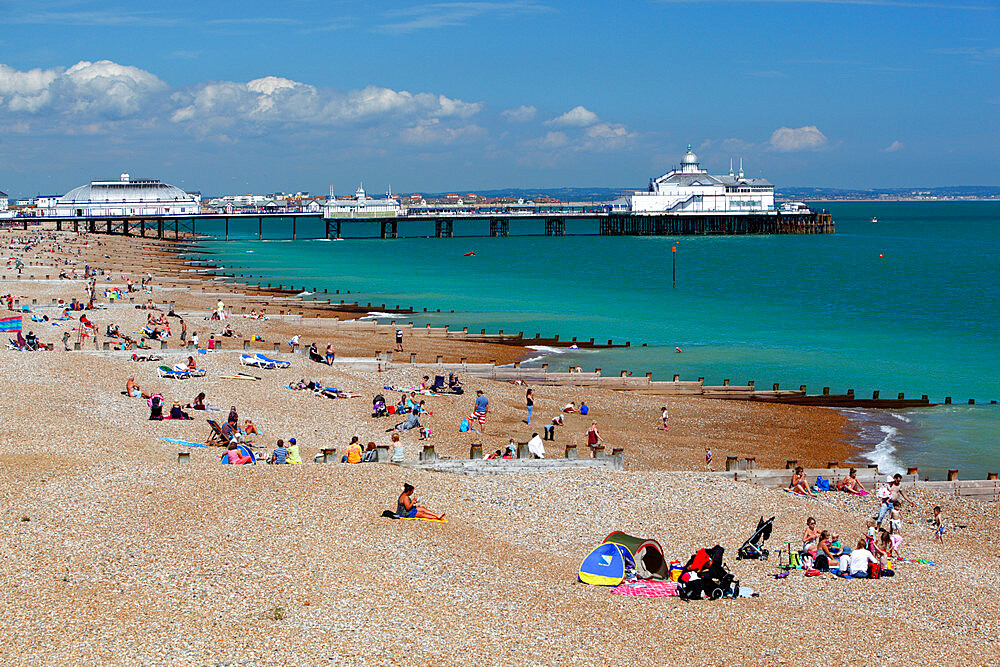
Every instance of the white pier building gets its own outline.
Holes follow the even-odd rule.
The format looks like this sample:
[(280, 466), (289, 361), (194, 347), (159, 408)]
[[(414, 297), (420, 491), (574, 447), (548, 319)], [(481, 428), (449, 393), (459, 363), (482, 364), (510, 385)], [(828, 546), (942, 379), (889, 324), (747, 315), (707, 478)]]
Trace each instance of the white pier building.
[(49, 204), (48, 208), (39, 210), (40, 215), (59, 217), (78, 217), (166, 215), (197, 214), (200, 209), (200, 195), (185, 192), (179, 188), (154, 179), (131, 179), (128, 173), (122, 173), (119, 179), (100, 179), (73, 189)]
[(712, 175), (700, 167), (697, 156), (693, 153), (689, 145), (679, 168), (651, 181), (647, 191), (636, 191), (611, 202), (611, 212), (655, 215), (672, 214), (696, 215), (701, 214), (755, 214), (775, 212), (773, 184), (762, 178), (748, 178), (744, 175), (741, 159), (739, 171), (735, 173), (731, 167), (728, 175)]
[(392, 197), (388, 193), (384, 199), (379, 199), (368, 197), (362, 185), (357, 188), (354, 198), (342, 199), (333, 198), (331, 189), (331, 196), (327, 199), (324, 209), (324, 218), (350, 218), (395, 217), (400, 215), (402, 209), (400, 202)]

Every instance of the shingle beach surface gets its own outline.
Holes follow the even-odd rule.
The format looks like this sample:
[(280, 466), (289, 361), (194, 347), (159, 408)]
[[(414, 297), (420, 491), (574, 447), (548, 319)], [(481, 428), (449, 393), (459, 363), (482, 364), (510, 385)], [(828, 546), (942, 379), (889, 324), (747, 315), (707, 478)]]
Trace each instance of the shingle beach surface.
[[(604, 390), (536, 386), (536, 420), (545, 424), (567, 400), (587, 399), (592, 415), (570, 415), (548, 452), (556, 456), (596, 418), (609, 445), (625, 447), (625, 472), (586, 470), (537, 474), (463, 476), (375, 464), (353, 466), (310, 463), (324, 446), (343, 450), (352, 435), (384, 445), (396, 418), (372, 419), (370, 397), (387, 385), (415, 385), (425, 370), (405, 366), (381, 373), (322, 367), (294, 354), (290, 370), (252, 370), (260, 382), (221, 379), (242, 369), (235, 348), (197, 356), (208, 376), (182, 381), (157, 378), (154, 364), (131, 362), (126, 353), (64, 352), (58, 339), (67, 325), (27, 322), (44, 341), (57, 341), (55, 352), (0, 351), (0, 576), (5, 606), (0, 658), (4, 664), (346, 664), (672, 664), (1000, 664), (999, 506), (915, 491), (916, 508), (904, 508), (904, 553), (936, 564), (902, 563), (893, 578), (850, 582), (829, 576), (774, 578), (777, 562), (735, 562), (735, 552), (761, 515), (777, 516), (771, 549), (799, 542), (807, 515), (851, 544), (876, 509), (875, 501), (831, 492), (813, 500), (705, 474), (702, 453), (756, 455), (761, 466), (779, 467), (791, 457), (815, 466), (857, 455), (846, 442), (844, 418), (832, 410), (641, 396)], [(721, 543), (738, 578), (761, 596), (716, 602), (622, 596), (576, 582), (579, 563), (615, 529), (661, 541), (668, 557), (684, 561), (698, 548)], [(267, 450), (280, 438), (297, 437), (305, 464), (296, 466), (219, 466), (222, 448), (186, 448), (160, 438), (205, 441), (208, 418), (224, 420), (231, 404), (258, 424)], [(487, 451), (528, 436), (521, 386), (468, 379), (466, 389), (484, 388), (493, 408), (482, 443)], [(370, 358), (376, 343), (337, 332), (335, 324), (234, 319), (236, 330), (282, 341), (296, 332)], [(472, 406), (468, 395), (427, 397), (432, 440), (441, 456), (466, 457), (472, 437), (456, 430)], [(149, 421), (145, 402), (120, 393), (130, 375), (143, 387), (185, 404), (203, 390), (216, 411), (189, 421)], [(84, 282), (19, 280), (8, 267), (0, 290), (47, 305), (54, 298), (82, 298)], [(117, 287), (129, 241), (115, 238), (100, 248), (61, 234), (62, 251), (81, 249), (79, 262), (111, 269)], [(424, 505), (447, 513), (449, 522), (394, 521), (378, 516), (394, 506), (403, 481), (414, 483)], [(169, 292), (203, 340), (226, 324), (201, 319), (216, 297), (178, 290)], [(283, 387), (305, 375), (360, 394), (362, 398), (331, 401)], [(124, 304), (87, 314), (101, 328), (111, 321), (132, 332), (144, 325), (146, 312)], [(31, 233), (0, 233), (8, 255), (34, 266), (52, 266), (59, 253), (11, 250), (11, 238)], [(136, 276), (152, 271), (157, 302), (176, 273), (158, 272), (154, 253), (130, 265)], [(937, 545), (926, 519), (938, 503), (956, 527)], [(662, 403), (671, 407), (671, 431), (656, 429)], [(403, 434), (408, 460), (417, 456), (417, 433)], [(174, 333), (164, 362), (183, 361)], [(433, 355), (434, 341), (414, 341), (424, 355)], [(482, 349), (469, 343), (462, 354), (481, 359)], [(190, 454), (190, 464), (177, 463), (180, 450)]]

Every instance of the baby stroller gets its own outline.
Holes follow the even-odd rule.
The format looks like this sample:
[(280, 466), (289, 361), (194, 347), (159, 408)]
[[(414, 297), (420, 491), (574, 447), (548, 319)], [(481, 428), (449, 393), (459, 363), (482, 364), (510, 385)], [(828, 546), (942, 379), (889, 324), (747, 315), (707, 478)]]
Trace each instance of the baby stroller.
[(739, 583), (723, 562), (724, 547), (717, 545), (709, 549), (699, 549), (686, 564), (680, 578), (679, 596), (686, 600), (701, 599), (703, 593), (709, 598), (714, 600), (726, 597), (736, 597), (739, 593)]
[(384, 395), (379, 394), (374, 396), (373, 400), (372, 417), (377, 418), (388, 416), (388, 411), (386, 407)]
[(448, 382), (448, 387), (451, 392), (457, 394), (463, 394), (464, 390), (461, 383), (458, 378), (457, 374), (450, 372)]
[(751, 537), (747, 539), (737, 552), (737, 560), (748, 559), (758, 559), (765, 562), (769, 556), (769, 550), (763, 547), (763, 543), (770, 537), (772, 531), (774, 516), (765, 521), (761, 515), (756, 528)]

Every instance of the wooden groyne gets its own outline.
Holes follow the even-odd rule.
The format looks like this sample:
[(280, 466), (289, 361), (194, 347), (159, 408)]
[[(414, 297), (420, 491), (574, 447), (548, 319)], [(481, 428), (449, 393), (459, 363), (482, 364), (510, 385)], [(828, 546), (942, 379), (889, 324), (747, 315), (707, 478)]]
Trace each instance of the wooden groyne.
[[(986, 479), (959, 479), (957, 470), (949, 470), (945, 480), (920, 479), (918, 468), (910, 467), (902, 477), (902, 487), (924, 489), (959, 497), (991, 502), (1000, 501), (1000, 480), (995, 472), (988, 473)], [(751, 483), (768, 488), (787, 488), (793, 468), (798, 464), (796, 460), (787, 461), (785, 469), (755, 469), (753, 456), (742, 459), (728, 455), (726, 462), (726, 470), (711, 474), (729, 479)], [(857, 479), (870, 491), (891, 479), (893, 474), (883, 473), (873, 464), (855, 466)], [(811, 480), (822, 477), (836, 484), (848, 475), (850, 468), (841, 466), (836, 462), (831, 462), (827, 468), (811, 468), (804, 471)]]

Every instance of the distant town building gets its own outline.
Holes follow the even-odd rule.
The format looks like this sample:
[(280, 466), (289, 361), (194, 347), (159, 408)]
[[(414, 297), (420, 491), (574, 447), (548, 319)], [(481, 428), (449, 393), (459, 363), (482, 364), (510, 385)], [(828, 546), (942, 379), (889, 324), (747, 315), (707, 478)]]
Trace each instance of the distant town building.
[(402, 211), (400, 202), (389, 194), (383, 199), (369, 198), (361, 184), (356, 191), (353, 198), (329, 198), (325, 203), (324, 218), (361, 217), (394, 217), (399, 215)]
[(610, 204), (612, 212), (629, 212), (639, 214), (740, 214), (774, 212), (774, 185), (762, 178), (747, 178), (744, 174), (741, 161), (739, 171), (734, 173), (731, 165), (729, 175), (711, 175), (699, 165), (698, 159), (689, 145), (679, 168), (651, 181), (647, 191), (637, 191), (614, 200)]
[(9, 204), (9, 198), (7, 193), (0, 191), (0, 212), (4, 212), (8, 210)]
[(99, 179), (73, 189), (57, 199), (54, 205), (44, 214), (63, 217), (133, 216), (195, 214), (200, 211), (200, 193), (188, 193), (176, 187), (154, 179), (131, 179), (128, 173), (122, 173), (119, 179)]

